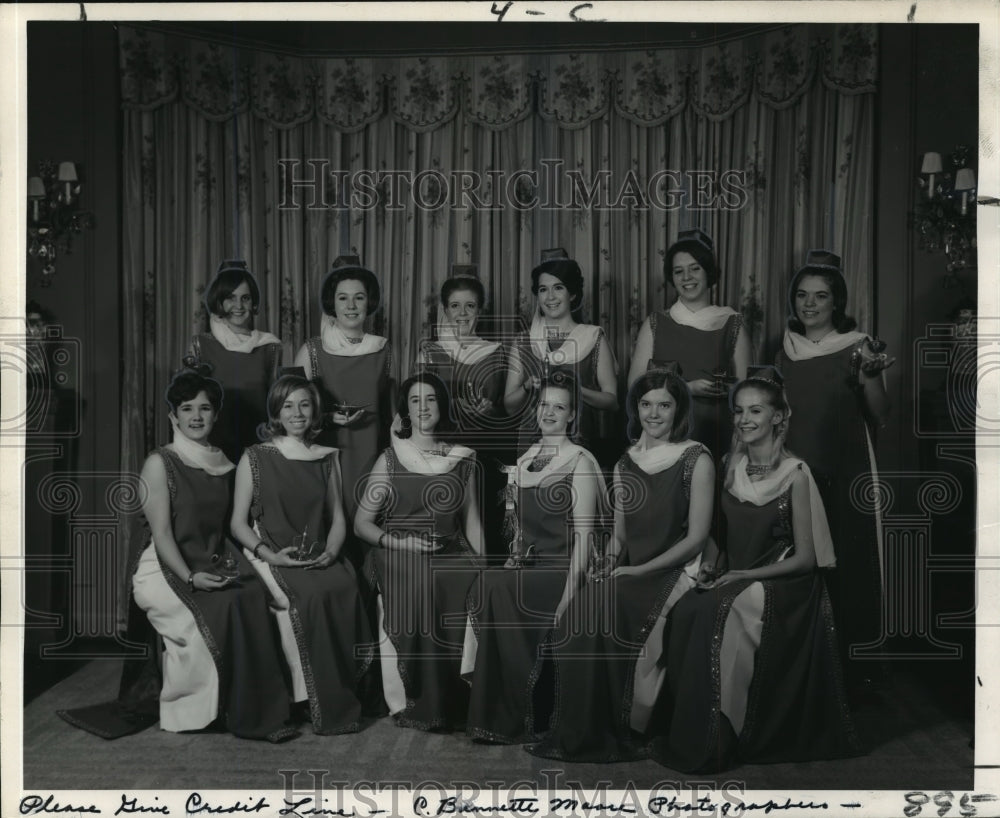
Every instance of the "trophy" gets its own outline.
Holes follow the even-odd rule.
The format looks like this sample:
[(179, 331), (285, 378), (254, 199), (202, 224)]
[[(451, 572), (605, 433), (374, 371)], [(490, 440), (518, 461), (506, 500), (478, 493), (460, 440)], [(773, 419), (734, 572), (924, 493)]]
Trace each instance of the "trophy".
[(322, 550), (321, 544), (317, 541), (310, 541), (308, 534), (308, 528), (306, 525), (301, 535), (296, 535), (292, 540), (292, 545), (295, 549), (292, 555), (295, 560), (306, 562), (315, 559)]
[(590, 562), (588, 572), (589, 579), (593, 582), (600, 582), (609, 578), (615, 567), (617, 556), (609, 551), (606, 545), (602, 546), (595, 538), (591, 545), (590, 554)]
[(211, 560), (215, 568), (216, 573), (223, 578), (229, 580), (234, 580), (238, 578), (239, 574), (239, 568), (238, 563), (231, 549), (227, 544), (222, 555), (216, 554), (212, 556)]

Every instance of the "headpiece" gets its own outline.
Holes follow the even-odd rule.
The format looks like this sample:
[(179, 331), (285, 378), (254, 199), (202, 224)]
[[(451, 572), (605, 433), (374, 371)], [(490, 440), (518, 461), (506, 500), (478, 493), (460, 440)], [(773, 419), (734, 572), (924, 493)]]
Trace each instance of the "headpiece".
[(808, 251), (805, 265), (799, 271), (799, 273), (808, 268), (816, 268), (833, 271), (843, 276), (841, 258), (831, 251), (819, 249)]
[(675, 244), (684, 241), (692, 241), (701, 245), (711, 253), (714, 253), (714, 245), (712, 239), (708, 235), (698, 228), (690, 229), (679, 231)]
[(785, 388), (782, 373), (774, 366), (768, 365), (766, 366), (748, 366), (745, 381), (756, 381), (769, 383), (781, 389)]
[(541, 263), (557, 260), (569, 260), (570, 258), (565, 249), (560, 247), (556, 247), (542, 250), (540, 260)]

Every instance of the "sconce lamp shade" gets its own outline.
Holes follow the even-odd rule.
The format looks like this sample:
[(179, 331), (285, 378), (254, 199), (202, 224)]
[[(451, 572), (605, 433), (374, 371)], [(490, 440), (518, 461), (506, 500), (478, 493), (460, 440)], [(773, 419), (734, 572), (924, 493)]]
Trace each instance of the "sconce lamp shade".
[(921, 173), (926, 174), (936, 174), (942, 172), (942, 162), (940, 153), (936, 152), (928, 152), (924, 154)]
[(73, 182), (77, 181), (77, 174), (74, 162), (67, 161), (59, 163), (58, 180), (62, 182)]
[(955, 191), (965, 191), (975, 189), (976, 185), (976, 180), (974, 171), (969, 168), (963, 168), (957, 171), (954, 187)]
[(35, 176), (29, 178), (28, 182), (27, 195), (30, 200), (44, 199), (46, 194), (44, 183), (41, 177)]

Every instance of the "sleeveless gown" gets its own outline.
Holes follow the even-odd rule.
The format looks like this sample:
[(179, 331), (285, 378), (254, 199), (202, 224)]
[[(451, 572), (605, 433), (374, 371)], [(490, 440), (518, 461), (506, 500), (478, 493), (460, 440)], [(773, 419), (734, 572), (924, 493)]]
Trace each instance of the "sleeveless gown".
[(568, 545), (572, 528), (573, 476), (571, 471), (558, 480), (520, 489), (518, 503), (525, 546), (534, 545), (534, 562), (521, 568), (495, 568), (484, 572), (480, 583), (473, 585), (468, 596), (469, 617), (478, 643), (473, 674), (467, 733), (471, 737), (499, 743), (521, 743), (533, 737), (532, 728), (534, 721), (532, 689), (536, 682), (535, 675), (542, 669), (538, 659), (539, 648), (552, 627), (553, 616), (564, 591), (569, 562)]
[(167, 476), (174, 539), (190, 571), (218, 573), (223, 559), (228, 555), (235, 559), (239, 580), (221, 590), (191, 590), (184, 577), (178, 577), (160, 558), (151, 542), (143, 552), (134, 570), (134, 597), (164, 641), (163, 678), (160, 706), (162, 727), (173, 730), (201, 729), (220, 715), (228, 731), (238, 736), (276, 741), (295, 735), (285, 724), (289, 716), (289, 693), (286, 686), (279, 643), (268, 608), (268, 593), (243, 555), (226, 538), (231, 502), (232, 474), (215, 476), (182, 462), (171, 449), (156, 449), (163, 461)]
[[(808, 360), (792, 361), (780, 351), (777, 363), (785, 378), (785, 387), (793, 418), (789, 425), (787, 440), (788, 449), (807, 463), (818, 485), (828, 516), (832, 535), (837, 551), (837, 567), (828, 573), (828, 584), (849, 683), (873, 672), (870, 662), (850, 662), (848, 651), (852, 645), (877, 645), (881, 634), (882, 585), (877, 524), (874, 511), (858, 507), (860, 503), (852, 502), (852, 482), (872, 477), (875, 467), (869, 447), (864, 405), (853, 385), (857, 383), (857, 370), (851, 361), (853, 347)], [(795, 418), (810, 418), (809, 423), (797, 423)]]
[(423, 474), (407, 470), (389, 447), (385, 452), (390, 490), (378, 520), (381, 528), (393, 534), (435, 534), (443, 538), (444, 546), (432, 555), (384, 548), (371, 548), (368, 560), (369, 582), (382, 593), (383, 629), (389, 642), (387, 655), (395, 657), (395, 672), (382, 670), (384, 683), (388, 687), (390, 675), (397, 675), (405, 694), (406, 708), (395, 715), (398, 725), (426, 730), (450, 729), (464, 725), (469, 689), (459, 674), (466, 619), (465, 602), (468, 589), (478, 576), (478, 562), (463, 533), (462, 512), (468, 480), (475, 463), (474, 457), (466, 458), (444, 474)]
[[(644, 745), (633, 733), (633, 693), (640, 692), (635, 675), (640, 658), (648, 669), (656, 666), (662, 651), (662, 628), (653, 628), (695, 583), (682, 567), (660, 569), (646, 574), (588, 583), (576, 593), (546, 649), (551, 653), (554, 669), (555, 704), (550, 725), (541, 742), (525, 748), (536, 756), (586, 762), (612, 762), (644, 757)], [(664, 552), (686, 534), (691, 482), (697, 458), (706, 451), (700, 444), (687, 448), (675, 464), (655, 474), (647, 474), (625, 453), (618, 463), (623, 489), (618, 500), (629, 504), (624, 513), (625, 543), (617, 565), (640, 566)], [(647, 716), (658, 686), (654, 683), (642, 704)]]
[[(742, 319), (738, 314), (730, 316), (725, 325), (718, 330), (708, 331), (679, 324), (667, 312), (657, 311), (649, 316), (653, 340), (652, 362), (663, 361), (676, 361), (680, 366), (682, 379), (689, 381), (712, 377), (707, 373), (724, 372), (730, 376), (734, 375), (732, 359)], [(729, 451), (733, 431), (727, 397), (712, 398), (693, 396), (693, 438), (707, 447), (717, 462)]]
[[(324, 569), (314, 570), (297, 567), (276, 567), (254, 558), (252, 562), (269, 586), (290, 620), (295, 646), (285, 645), (290, 664), (299, 663), (308, 701), (312, 726), (316, 734), (337, 734), (358, 731), (362, 709), (358, 691), (360, 682), (372, 662), (374, 647), (372, 633), (354, 569), (348, 560), (341, 558)], [(330, 524), (326, 508), (327, 487), (336, 454), (314, 461), (289, 460), (274, 446), (256, 445), (246, 451), (253, 479), (253, 496), (250, 513), (262, 540), (276, 551), (291, 545), (293, 538), (307, 530), (309, 539), (325, 543)]]
[[(807, 574), (762, 581), (737, 581), (715, 589), (685, 594), (672, 611), (667, 642), (668, 695), (661, 698), (666, 706), (654, 717), (659, 734), (651, 745), (653, 758), (666, 766), (686, 773), (722, 770), (741, 762), (762, 763), (819, 760), (859, 755), (861, 751), (845, 695), (830, 604), (821, 575), (815, 570)], [(727, 528), (725, 551), (730, 571), (773, 564), (793, 544), (791, 488), (769, 503), (760, 506), (738, 500), (725, 490), (721, 501)]]
[(282, 349), (279, 343), (265, 344), (245, 353), (227, 350), (210, 332), (195, 336), (192, 346), (195, 357), (212, 366), (212, 377), (223, 385), (223, 403), (212, 434), (212, 442), (223, 451), (231, 462), (238, 463), (245, 448), (258, 443), (257, 427), (267, 421), (266, 399), (270, 387), (276, 378), (281, 363)]

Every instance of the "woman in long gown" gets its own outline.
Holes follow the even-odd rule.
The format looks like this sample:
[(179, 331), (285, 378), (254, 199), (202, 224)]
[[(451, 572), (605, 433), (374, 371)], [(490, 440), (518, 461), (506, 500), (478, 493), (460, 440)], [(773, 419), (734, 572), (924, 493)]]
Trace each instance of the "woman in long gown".
[(530, 693), (535, 682), (540, 646), (556, 620), (563, 615), (583, 580), (594, 538), (602, 537), (605, 488), (599, 465), (587, 450), (571, 442), (567, 434), (576, 412), (576, 387), (570, 375), (556, 371), (551, 382), (543, 382), (536, 413), (543, 437), (519, 458), (511, 474), (510, 503), (516, 506), (516, 522), (512, 520), (512, 556), (504, 567), (485, 571), (481, 581), (470, 589), (468, 601), (470, 624), (462, 669), (472, 680), (467, 732), (472, 738), (501, 743), (522, 743), (533, 737), (534, 717)]
[(785, 451), (783, 440), (790, 413), (776, 369), (762, 368), (735, 387), (733, 400), (737, 442), (728, 460), (721, 500), (725, 531), (718, 562), (711, 543), (705, 554), (707, 580), (700, 590), (685, 595), (674, 608), (668, 626), (666, 707), (655, 718), (661, 733), (652, 743), (653, 758), (673, 769), (687, 772), (718, 771), (742, 762), (806, 761), (858, 755), (860, 748), (844, 690), (832, 615), (820, 568), (834, 565), (834, 553), (823, 505), (807, 464)]
[(718, 281), (719, 271), (711, 239), (698, 228), (679, 232), (677, 241), (667, 250), (664, 266), (665, 276), (678, 295), (668, 312), (652, 312), (640, 328), (629, 371), (628, 382), (632, 385), (651, 365), (661, 365), (665, 361), (677, 362), (694, 398), (694, 418), (693, 439), (706, 445), (717, 460), (729, 450), (732, 428), (726, 401), (729, 383), (744, 378), (752, 355), (749, 340), (742, 328), (742, 317), (730, 307), (712, 305), (712, 289)]
[(346, 533), (337, 450), (317, 445), (313, 440), (320, 427), (319, 398), (314, 385), (297, 375), (284, 375), (275, 382), (268, 396), (268, 442), (249, 447), (238, 465), (231, 528), (273, 596), (284, 652), (291, 670), (294, 702), (307, 702), (312, 729), (319, 734), (337, 734), (358, 731), (360, 724), (359, 682), (373, 660), (374, 643), (353, 566), (339, 555)]
[(220, 412), (222, 387), (199, 368), (179, 372), (166, 391), (174, 431), (173, 442), (150, 453), (142, 469), (142, 478), (149, 491), (143, 506), (151, 539), (134, 566), (133, 587), (135, 599), (163, 640), (163, 678), (159, 704), (161, 729), (172, 731), (198, 730), (220, 718), (224, 728), (238, 736), (276, 741), (296, 735), (285, 723), (289, 717), (289, 703), (278, 636), (268, 611), (268, 593), (244, 557), (227, 538), (234, 464), (208, 442)]
[(394, 434), (393, 445), (379, 456), (354, 522), (357, 535), (371, 547), (367, 567), (371, 586), (377, 588), (381, 667), (386, 704), (400, 726), (429, 730), (447, 730), (463, 725), (469, 692), (460, 675), (465, 622), (465, 600), (470, 585), (478, 576), (478, 558), (482, 553), (482, 532), (476, 487), (475, 453), (468, 447), (447, 442), (444, 437), (452, 427), (449, 397), (443, 381), (430, 373), (421, 373), (403, 382), (398, 408), (402, 428)]
[[(357, 257), (337, 257), (322, 285), (320, 292), (323, 314), (320, 336), (309, 339), (298, 351), (294, 364), (304, 368), (306, 377), (314, 381), (319, 391), (326, 423), (316, 443), (339, 448), (344, 490), (344, 505), (348, 523), (352, 523), (359, 499), (363, 492), (363, 480), (386, 444), (391, 398), (391, 351), (386, 338), (365, 332), (365, 320), (377, 310), (380, 300), (380, 285), (374, 274), (360, 265)], [(362, 555), (351, 553), (352, 559), (359, 563)]]
[(502, 523), (502, 508), (497, 498), (503, 487), (502, 466), (512, 449), (503, 399), (507, 368), (505, 351), (501, 344), (485, 340), (477, 335), (477, 324), (485, 303), (485, 289), (479, 279), (468, 275), (458, 275), (447, 279), (442, 286), (440, 296), (442, 315), (438, 323), (437, 339), (421, 344), (419, 364), (421, 369), (439, 376), (447, 386), (456, 422), (451, 438), (473, 449), (476, 453), (481, 478), (479, 482), (484, 500), (481, 510), (484, 518), (487, 551), (497, 550), (498, 536)]
[(573, 600), (550, 641), (554, 667), (555, 702), (551, 724), (541, 743), (525, 747), (532, 754), (551, 758), (593, 762), (618, 761), (642, 756), (644, 733), (666, 672), (661, 661), (664, 625), (671, 608), (697, 582), (701, 553), (708, 537), (714, 494), (714, 465), (706, 447), (690, 439), (691, 397), (685, 382), (673, 372), (652, 369), (638, 379), (628, 393), (629, 438), (636, 441), (615, 466), (613, 487), (614, 509), (614, 547), (609, 556), (618, 564), (610, 573), (596, 572)]
[(257, 427), (267, 419), (266, 398), (270, 386), (277, 377), (282, 357), (281, 341), (273, 334), (254, 329), (255, 318), (260, 308), (260, 291), (254, 278), (243, 260), (228, 260), (222, 262), (215, 278), (207, 289), (204, 300), (209, 316), (209, 333), (198, 334), (192, 339), (191, 352), (194, 358), (211, 366), (213, 378), (222, 384), (224, 391), (222, 408), (213, 433), (213, 443), (220, 448), (231, 462), (238, 463), (244, 449), (257, 442)]
[[(849, 690), (862, 695), (883, 672), (877, 657), (881, 628), (882, 584), (880, 526), (876, 509), (851, 500), (854, 481), (872, 481), (876, 472), (873, 437), (889, 409), (882, 371), (894, 362), (869, 335), (856, 330), (856, 321), (847, 315), (847, 287), (840, 270), (840, 258), (826, 251), (811, 251), (806, 264), (793, 279), (789, 292), (790, 317), (777, 363), (782, 372), (790, 406), (799, 417), (810, 419), (790, 427), (787, 446), (808, 464), (816, 480), (828, 514), (838, 557), (836, 570), (829, 572), (828, 584), (835, 615)], [(851, 659), (850, 649), (869, 645), (869, 659)]]
[(602, 327), (580, 323), (584, 281), (579, 265), (560, 249), (545, 252), (549, 257), (531, 271), (532, 291), (538, 302), (529, 333), (518, 335), (512, 347), (505, 388), (504, 405), (509, 415), (519, 418), (518, 454), (522, 454), (541, 435), (536, 410), (541, 382), (553, 372), (563, 370), (571, 372), (578, 385), (581, 398), (574, 437), (585, 448), (602, 447), (601, 415), (609, 415), (618, 409), (615, 359)]

